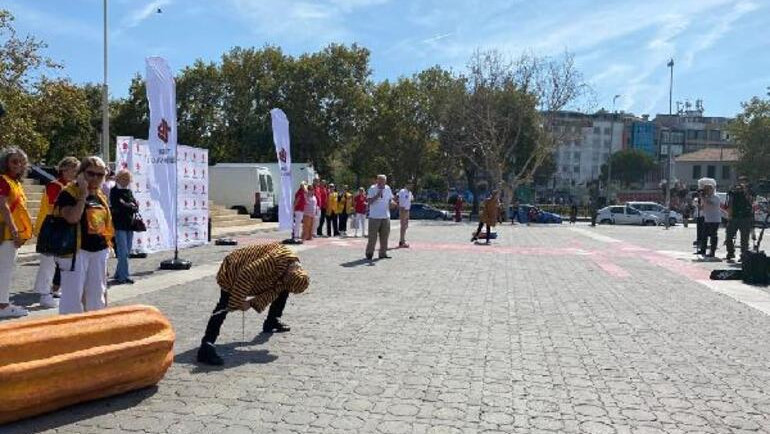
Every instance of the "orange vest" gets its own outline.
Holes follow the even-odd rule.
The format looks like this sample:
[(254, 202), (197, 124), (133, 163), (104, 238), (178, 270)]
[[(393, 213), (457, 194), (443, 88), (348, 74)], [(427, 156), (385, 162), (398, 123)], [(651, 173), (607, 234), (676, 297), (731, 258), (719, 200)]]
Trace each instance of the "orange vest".
[[(6, 202), (18, 232), (20, 238), (24, 240), (31, 239), (33, 230), (31, 219), (26, 205), (27, 199), (20, 182), (5, 175), (1, 175), (10, 187), (9, 193)], [(2, 215), (0, 215), (0, 223), (3, 227), (2, 240), (10, 240), (14, 238), (11, 235), (10, 226), (3, 221)]]

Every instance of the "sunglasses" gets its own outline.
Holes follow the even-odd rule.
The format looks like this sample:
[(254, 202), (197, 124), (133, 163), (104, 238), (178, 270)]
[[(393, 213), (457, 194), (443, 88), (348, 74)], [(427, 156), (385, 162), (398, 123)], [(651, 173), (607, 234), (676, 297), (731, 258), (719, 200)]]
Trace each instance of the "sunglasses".
[(84, 172), (87, 176), (92, 177), (104, 177), (106, 174), (103, 172), (96, 172), (88, 170), (87, 170)]

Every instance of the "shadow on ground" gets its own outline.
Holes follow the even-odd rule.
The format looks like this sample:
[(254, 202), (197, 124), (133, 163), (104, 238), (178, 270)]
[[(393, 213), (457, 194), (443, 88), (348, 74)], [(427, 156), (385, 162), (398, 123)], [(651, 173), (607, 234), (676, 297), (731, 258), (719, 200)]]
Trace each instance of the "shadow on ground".
[(99, 416), (134, 407), (138, 405), (143, 401), (153, 396), (157, 391), (157, 386), (149, 387), (115, 396), (73, 405), (53, 412), (5, 425), (0, 430), (3, 434), (25, 434), (50, 430)]
[(176, 355), (173, 363), (192, 366), (191, 373), (196, 374), (224, 370), (247, 364), (264, 364), (274, 362), (278, 357), (269, 353), (267, 349), (255, 349), (247, 348), (256, 345), (260, 345), (268, 342), (272, 335), (268, 333), (260, 333), (254, 337), (251, 341), (240, 341), (216, 345), (216, 349), (219, 356), (223, 358), (225, 362), (224, 366), (212, 366), (198, 363), (196, 359), (198, 350), (197, 346), (187, 351)]

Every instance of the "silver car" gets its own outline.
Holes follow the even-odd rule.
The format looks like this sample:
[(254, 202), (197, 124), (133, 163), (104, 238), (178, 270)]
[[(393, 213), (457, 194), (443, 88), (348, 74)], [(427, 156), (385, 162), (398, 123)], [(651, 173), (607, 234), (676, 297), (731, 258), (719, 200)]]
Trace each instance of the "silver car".
[[(666, 216), (666, 207), (660, 204), (653, 202), (632, 201), (634, 202), (627, 202), (627, 205), (646, 213), (656, 216), (660, 222), (664, 223)], [(669, 217), (669, 225), (674, 225), (677, 223), (683, 223), (683, 216), (681, 213), (671, 210)]]
[(637, 225), (656, 226), (660, 223), (660, 219), (655, 216), (626, 205), (612, 205), (598, 210), (597, 215), (597, 221), (601, 224), (614, 224)]

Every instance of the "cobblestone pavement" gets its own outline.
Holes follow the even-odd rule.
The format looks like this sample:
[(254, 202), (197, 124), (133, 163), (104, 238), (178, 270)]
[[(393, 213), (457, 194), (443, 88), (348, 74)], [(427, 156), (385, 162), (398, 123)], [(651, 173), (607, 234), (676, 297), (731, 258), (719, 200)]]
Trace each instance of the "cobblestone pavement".
[[(471, 225), (427, 221), (410, 227), (411, 249), (392, 249), (391, 258), (370, 265), (363, 261), (363, 239), (320, 239), (304, 245), (299, 255), (311, 273), (311, 288), (305, 294), (290, 297), (283, 319), (294, 327), (289, 334), (258, 335), (263, 315), (246, 313), (246, 340), (242, 339), (240, 312), (229, 316), (217, 345), (227, 362), (223, 370), (196, 366), (194, 354), (218, 292), (212, 275), (119, 302), (156, 304), (171, 320), (177, 333), (176, 362), (157, 387), (89, 403), (0, 428), (3, 433), (55, 432), (74, 433), (146, 432), (151, 433), (399, 433), (658, 433), (770, 432), (770, 316), (698, 283), (714, 265), (694, 263), (688, 257), (694, 229), (568, 226), (498, 226), (499, 239), (490, 246), (469, 244)], [(219, 261), (229, 248), (210, 247), (183, 252), (199, 265)], [(133, 265), (147, 272), (157, 264), (158, 255)], [(32, 267), (23, 267), (20, 283), (28, 279)]]

